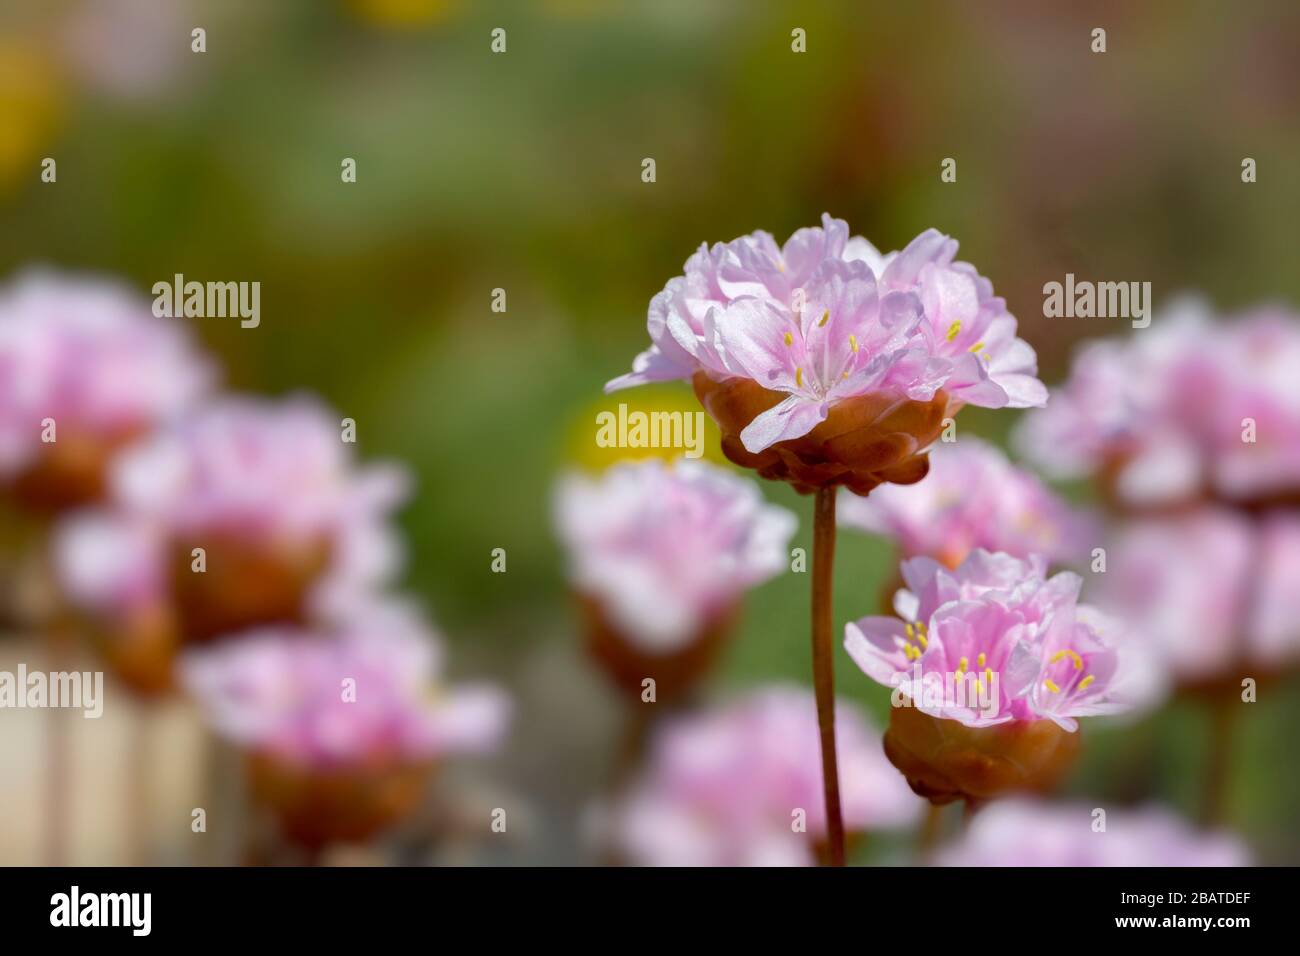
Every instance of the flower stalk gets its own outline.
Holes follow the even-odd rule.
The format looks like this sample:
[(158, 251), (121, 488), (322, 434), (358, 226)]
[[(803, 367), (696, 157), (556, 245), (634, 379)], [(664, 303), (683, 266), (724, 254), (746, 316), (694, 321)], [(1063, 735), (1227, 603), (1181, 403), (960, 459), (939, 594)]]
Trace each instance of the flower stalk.
[(812, 602), (812, 664), (820, 736), (829, 861), (831, 866), (843, 866), (845, 862), (844, 832), (840, 799), (835, 734), (834, 677), (833, 668), (832, 611), (833, 569), (836, 530), (835, 511), (837, 489), (833, 486), (819, 489), (815, 496)]

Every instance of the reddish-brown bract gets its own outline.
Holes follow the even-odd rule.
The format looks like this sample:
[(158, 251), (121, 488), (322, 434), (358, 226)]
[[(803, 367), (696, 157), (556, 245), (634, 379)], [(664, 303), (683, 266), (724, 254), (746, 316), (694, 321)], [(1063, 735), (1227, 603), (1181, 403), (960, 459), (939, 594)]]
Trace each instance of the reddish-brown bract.
[(802, 494), (811, 494), (819, 489), (841, 485), (862, 496), (884, 482), (910, 484), (922, 479), (928, 471), (927, 448), (939, 437), (949, 413), (949, 398), (942, 390), (929, 402), (912, 401), (881, 393), (872, 393), (843, 400), (832, 406), (826, 419), (801, 438), (780, 442), (756, 454), (746, 451), (739, 434), (761, 413), (778, 404), (785, 397), (746, 378), (715, 381), (701, 371), (692, 379), (696, 395), (722, 431), (722, 451), (733, 463), (756, 470), (763, 478), (787, 482)]

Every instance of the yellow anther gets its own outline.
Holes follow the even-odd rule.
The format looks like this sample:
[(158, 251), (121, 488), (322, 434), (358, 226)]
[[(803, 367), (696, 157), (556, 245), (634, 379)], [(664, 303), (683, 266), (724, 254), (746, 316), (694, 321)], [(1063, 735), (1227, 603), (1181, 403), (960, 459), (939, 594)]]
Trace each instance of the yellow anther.
[(915, 635), (915, 627), (913, 623), (907, 622), (909, 623), (905, 623), (905, 633), (910, 641)]
[(968, 350), (973, 353), (977, 353), (984, 348), (984, 341), (979, 341), (972, 345)]
[(928, 645), (928, 641), (924, 633), (923, 633), (918, 629), (915, 635), (922, 648), (926, 648)]
[(858, 354), (859, 349), (858, 343), (855, 334), (849, 334), (848, 339), (851, 350), (854, 354)]
[(960, 334), (961, 328), (961, 322), (958, 320), (952, 323), (947, 331), (946, 336), (947, 341), (951, 342)]
[(992, 680), (993, 673), (990, 667), (986, 667), (984, 671), (984, 674), (991, 682)]
[(787, 346), (792, 346), (794, 342), (794, 338), (792, 333), (788, 331), (784, 335), (784, 341)]
[(824, 311), (823, 315), (819, 321), (818, 324), (819, 327), (824, 327), (827, 323), (829, 319), (829, 309)]
[(982, 651), (977, 658), (977, 667), (984, 668), (986, 663), (986, 654)]
[(912, 644), (905, 644), (903, 647), (906, 659), (911, 661), (920, 657), (920, 653)]
[(1059, 651), (1050, 659), (1049, 663), (1056, 663), (1068, 656), (1072, 659), (1074, 668), (1079, 671), (1084, 667), (1082, 658), (1074, 651), (1070, 649), (1064, 649)]
[(802, 387), (803, 381), (803, 377), (802, 368), (796, 368), (796, 375), (795, 379), (797, 387)]
[(1051, 678), (1045, 680), (1044, 684), (1049, 691), (1053, 693), (1060, 693), (1060, 688)]
[(1087, 688), (1095, 679), (1094, 675), (1088, 675), (1079, 682), (1077, 689), (1081, 691)]
[(965, 673), (969, 666), (967, 657), (964, 656), (959, 659), (957, 670), (958, 673)]
[(927, 630), (927, 624), (922, 620), (918, 620), (915, 624), (918, 631), (924, 634)]

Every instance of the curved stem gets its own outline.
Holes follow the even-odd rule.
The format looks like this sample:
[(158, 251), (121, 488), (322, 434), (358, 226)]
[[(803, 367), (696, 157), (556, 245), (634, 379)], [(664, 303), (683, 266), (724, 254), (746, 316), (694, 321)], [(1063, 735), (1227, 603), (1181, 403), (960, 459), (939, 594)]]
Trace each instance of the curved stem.
[(832, 623), (832, 592), (835, 539), (835, 514), (836, 488), (818, 489), (815, 500), (812, 599), (812, 664), (820, 737), (829, 858), (831, 866), (843, 866), (845, 861), (844, 835), (840, 801), (835, 737)]

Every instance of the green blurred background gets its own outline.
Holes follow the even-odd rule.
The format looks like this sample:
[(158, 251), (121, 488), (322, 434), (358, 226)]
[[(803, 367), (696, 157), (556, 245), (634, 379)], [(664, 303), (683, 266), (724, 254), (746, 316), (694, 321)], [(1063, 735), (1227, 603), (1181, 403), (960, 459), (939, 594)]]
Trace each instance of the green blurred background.
[[(564, 467), (600, 465), (593, 415), (619, 401), (694, 406), (685, 384), (604, 399), (600, 390), (645, 344), (645, 306), (697, 245), (765, 228), (781, 239), (827, 210), (886, 250), (933, 226), (953, 235), (1018, 316), (1049, 383), (1059, 381), (1077, 339), (1125, 331), (1116, 320), (1044, 321), (1041, 285), (1065, 276), (1153, 282), (1157, 305), (1182, 288), (1202, 290), (1224, 309), (1272, 298), (1300, 302), (1294, 235), (1300, 204), (1300, 7), (1293, 3), (840, 3), (377, 0), (133, 0), (91, 2), (0, 3), (0, 276), (36, 262), (121, 275), (142, 290), (172, 276), (262, 282), (262, 326), (249, 331), (220, 319), (190, 320), (235, 389), (274, 394), (311, 389), (358, 422), (363, 455), (408, 463), (418, 490), (402, 517), (411, 555), (404, 585), (427, 602), (452, 646), (453, 675), (493, 675), (517, 693), (521, 715), (500, 772), (536, 800), (546, 835), (531, 852), (539, 859), (572, 860), (581, 806), (600, 776), (619, 711), (581, 658), (549, 510), (553, 479)], [(1091, 728), (1073, 792), (1120, 802), (1154, 795), (1194, 814), (1207, 717), (1181, 703), (1137, 724)], [(1294, 684), (1265, 693), (1243, 733), (1231, 815), (1263, 861), (1300, 861), (1300, 775), (1292, 730), (1300, 719), (1300, 690)], [(723, 666), (722, 687), (779, 679), (809, 682), (806, 576), (790, 574), (757, 590)], [(837, 621), (871, 612), (893, 560), (887, 543), (845, 531), (836, 572)], [(838, 655), (839, 688), (885, 720), (888, 696)], [(1015, 415), (966, 410), (960, 427), (1002, 440)], [(800, 545), (810, 547), (810, 504), (780, 486), (765, 492), (801, 515)], [(58, 159), (57, 184), (38, 181), (44, 156)], [(192, 27), (207, 29), (207, 53), (189, 52)], [(491, 550), (507, 550), (507, 574), (489, 572)], [(1241, 183), (1242, 158), (1258, 161), (1258, 183)], [(1091, 29), (1106, 28), (1108, 52), (1091, 53)], [(340, 182), (342, 158), (357, 160), (357, 183)], [(507, 53), (490, 52), (494, 27), (507, 29)], [(943, 158), (957, 159), (957, 182), (940, 182)], [(492, 289), (507, 290), (508, 311), (491, 312)], [(806, 30), (807, 53), (791, 52), (793, 28)], [(644, 157), (656, 159), (657, 182), (641, 182)]]

